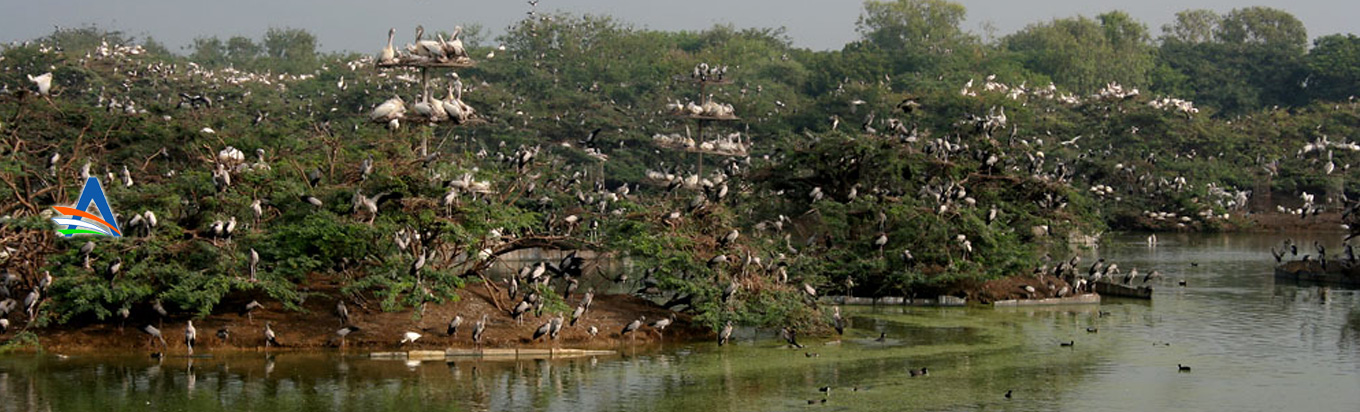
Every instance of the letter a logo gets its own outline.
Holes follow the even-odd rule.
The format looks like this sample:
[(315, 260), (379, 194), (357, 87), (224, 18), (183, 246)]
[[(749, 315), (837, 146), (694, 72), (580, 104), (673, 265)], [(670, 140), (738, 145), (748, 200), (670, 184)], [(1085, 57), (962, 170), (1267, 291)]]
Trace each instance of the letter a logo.
[[(121, 232), (117, 224), (115, 215), (110, 206), (98, 178), (89, 177), (74, 208), (58, 206), (52, 208), (62, 215), (51, 219), (59, 226), (65, 226), (65, 228), (57, 231), (66, 237), (71, 237), (77, 234), (86, 234), (116, 237), (121, 237)], [(100, 216), (86, 212), (92, 202), (95, 206)]]

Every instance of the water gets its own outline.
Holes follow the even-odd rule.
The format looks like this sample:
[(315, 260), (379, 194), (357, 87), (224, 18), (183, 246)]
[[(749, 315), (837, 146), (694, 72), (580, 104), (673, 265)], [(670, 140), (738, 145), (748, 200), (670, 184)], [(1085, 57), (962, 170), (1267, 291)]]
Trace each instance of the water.
[[(1159, 247), (1148, 249), (1140, 237), (1119, 237), (1097, 253), (1124, 269), (1161, 270), (1168, 279), (1157, 288), (1153, 302), (1108, 299), (1103, 305), (1012, 309), (846, 308), (853, 325), (839, 345), (807, 338), (805, 350), (784, 349), (770, 334), (744, 330), (737, 345), (720, 348), (708, 341), (648, 350), (624, 350), (620, 356), (562, 360), (424, 362), (382, 361), (330, 353), (264, 355), (248, 353), (206, 359), (80, 356), (61, 359), (51, 355), (0, 357), (0, 411), (162, 410), (361, 411), (395, 410), (638, 411), (929, 410), (1105, 411), (1148, 410), (1225, 411), (1260, 410), (1353, 410), (1360, 402), (1360, 301), (1355, 291), (1332, 287), (1324, 303), (1316, 286), (1274, 283), (1268, 247), (1280, 239), (1271, 235), (1163, 235)], [(910, 377), (908, 370), (928, 367), (928, 376)], [(1177, 363), (1192, 366), (1192, 373), (1178, 373)], [(875, 342), (880, 332), (888, 333), (886, 342)], [(829, 398), (817, 390), (832, 385)]]

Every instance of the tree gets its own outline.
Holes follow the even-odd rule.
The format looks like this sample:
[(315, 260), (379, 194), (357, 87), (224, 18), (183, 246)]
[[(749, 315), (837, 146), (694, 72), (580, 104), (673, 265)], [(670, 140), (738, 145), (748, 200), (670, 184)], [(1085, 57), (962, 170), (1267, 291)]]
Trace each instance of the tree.
[(1128, 86), (1147, 85), (1147, 73), (1155, 66), (1146, 26), (1134, 20), (1124, 12), (1115, 11), (1099, 15), (1097, 21), (1082, 16), (1055, 20), (1049, 23), (1031, 25), (1023, 30), (1003, 39), (1002, 45), (1006, 49), (1016, 53), (1027, 69), (1050, 76), (1055, 83), (1084, 92), (1091, 92), (1112, 81)]
[(233, 36), (226, 42), (226, 53), (229, 59), (233, 64), (240, 65), (248, 64), (252, 62), (259, 56), (263, 49), (251, 39), (243, 36)]
[(898, 57), (899, 71), (919, 71), (928, 67), (937, 67), (941, 56), (948, 56), (966, 47), (977, 43), (975, 38), (961, 30), (960, 25), (966, 17), (966, 9), (962, 5), (943, 0), (898, 0), (894, 2), (871, 0), (864, 2), (864, 13), (858, 18), (856, 31), (867, 41), (884, 51)]
[(270, 28), (266, 33), (263, 43), (267, 57), (274, 59), (273, 66), (283, 71), (295, 73), (312, 70), (315, 66), (317, 45), (315, 36), (303, 29), (279, 28)]
[(1217, 39), (1226, 43), (1246, 45), (1261, 45), (1281, 48), (1301, 55), (1307, 44), (1307, 33), (1303, 23), (1292, 15), (1284, 11), (1266, 7), (1251, 7), (1242, 9), (1236, 9), (1223, 16), (1215, 33)]
[(219, 38), (215, 37), (203, 37), (195, 38), (193, 42), (193, 51), (190, 55), (191, 59), (199, 64), (212, 65), (223, 64), (226, 60), (226, 52), (224, 43)]
[(1308, 87), (1309, 95), (1318, 98), (1336, 100), (1343, 100), (1360, 93), (1360, 36), (1335, 34), (1316, 39), (1312, 49), (1305, 58), (1308, 74)]
[(1162, 42), (1177, 41), (1192, 44), (1206, 43), (1214, 40), (1214, 36), (1222, 17), (1211, 10), (1203, 9), (1185, 10), (1176, 13), (1176, 22), (1162, 26), (1163, 35)]

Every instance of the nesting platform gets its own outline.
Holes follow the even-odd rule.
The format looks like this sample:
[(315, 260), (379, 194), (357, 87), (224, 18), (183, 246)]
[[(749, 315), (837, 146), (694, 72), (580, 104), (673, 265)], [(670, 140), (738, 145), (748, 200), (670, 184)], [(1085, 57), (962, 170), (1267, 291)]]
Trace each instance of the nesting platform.
[(374, 67), (383, 68), (468, 68), (475, 67), (476, 63), (468, 58), (458, 59), (458, 60), (443, 62), (435, 62), (431, 61), (417, 62), (376, 63)]

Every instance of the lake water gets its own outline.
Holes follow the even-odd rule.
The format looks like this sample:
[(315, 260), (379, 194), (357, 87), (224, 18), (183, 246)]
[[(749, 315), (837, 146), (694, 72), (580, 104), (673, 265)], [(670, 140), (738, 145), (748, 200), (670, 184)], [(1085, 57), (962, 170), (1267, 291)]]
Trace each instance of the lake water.
[[(422, 362), (382, 361), (334, 353), (236, 354), (205, 359), (77, 356), (63, 359), (50, 355), (0, 356), (0, 411), (103, 411), (126, 410), (197, 411), (383, 411), (387, 410), (556, 411), (683, 411), (920, 410), (1115, 411), (1146, 410), (1225, 411), (1269, 410), (1354, 411), (1360, 403), (1360, 305), (1355, 290), (1331, 287), (1325, 300), (1316, 286), (1275, 283), (1268, 248), (1282, 238), (1273, 235), (1162, 235), (1157, 248), (1146, 248), (1142, 236), (1117, 237), (1099, 251), (1083, 253), (1086, 267), (1097, 254), (1125, 269), (1159, 270), (1166, 275), (1152, 302), (1108, 299), (1102, 305), (1007, 309), (975, 308), (847, 308), (853, 325), (839, 345), (805, 338), (806, 349), (785, 349), (771, 333), (744, 332), (737, 343), (721, 349), (711, 342), (622, 351), (620, 356), (559, 360)], [(1339, 251), (1339, 235), (1318, 236)], [(907, 371), (927, 366), (929, 375), (914, 378)], [(1177, 363), (1193, 367), (1190, 373), (1179, 373)], [(1305, 245), (1314, 238), (1294, 236)], [(832, 386), (829, 397), (817, 389)], [(886, 342), (874, 341), (884, 331)]]

